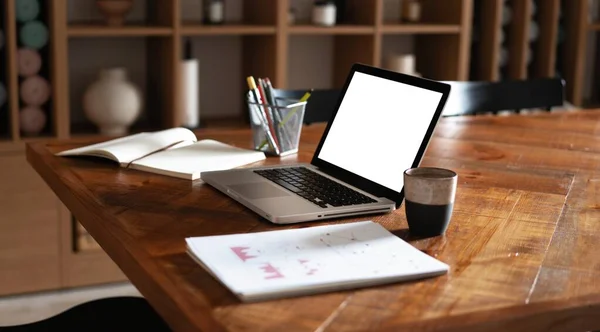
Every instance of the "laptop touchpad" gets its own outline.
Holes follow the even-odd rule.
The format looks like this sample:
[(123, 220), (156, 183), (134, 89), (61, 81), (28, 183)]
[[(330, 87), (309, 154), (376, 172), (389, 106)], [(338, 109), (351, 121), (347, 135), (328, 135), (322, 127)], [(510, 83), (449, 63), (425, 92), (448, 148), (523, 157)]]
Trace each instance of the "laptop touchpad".
[(237, 193), (242, 196), (252, 199), (259, 199), (268, 198), (289, 196), (290, 194), (283, 190), (269, 183), (263, 182), (257, 182), (253, 183), (249, 183), (237, 185), (232, 185), (228, 187)]

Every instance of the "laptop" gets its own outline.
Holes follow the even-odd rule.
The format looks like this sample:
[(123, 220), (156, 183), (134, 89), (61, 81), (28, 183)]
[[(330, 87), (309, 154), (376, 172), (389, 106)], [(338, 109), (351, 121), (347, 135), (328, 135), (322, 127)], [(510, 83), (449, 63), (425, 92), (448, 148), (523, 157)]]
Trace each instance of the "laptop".
[(418, 166), (424, 153), (450, 93), (450, 85), (443, 83), (393, 72), (361, 64), (354, 64), (348, 75), (335, 109), (310, 163), (266, 166), (206, 172), (201, 173), (202, 180), (273, 223), (284, 224), (361, 215), (387, 213), (399, 207), (403, 200), (403, 173), (405, 169)]

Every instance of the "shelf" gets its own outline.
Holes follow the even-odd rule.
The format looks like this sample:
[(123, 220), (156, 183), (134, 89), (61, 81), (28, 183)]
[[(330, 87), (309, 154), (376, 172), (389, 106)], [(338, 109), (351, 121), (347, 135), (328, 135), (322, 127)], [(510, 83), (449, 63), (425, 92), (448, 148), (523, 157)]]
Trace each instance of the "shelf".
[(295, 25), (288, 28), (289, 34), (304, 35), (366, 35), (375, 33), (375, 28), (372, 26), (348, 25), (341, 25), (329, 27), (325, 27), (309, 25)]
[(593, 31), (600, 31), (600, 22), (596, 22), (588, 24), (588, 30)]
[(182, 26), (180, 34), (188, 36), (209, 35), (274, 35), (276, 32), (276, 26), (246, 25), (241, 24), (237, 25), (215, 25), (187, 24)]
[(41, 135), (39, 136), (21, 136), (21, 141), (27, 143), (42, 142), (46, 142), (51, 140), (58, 139), (54, 136)]
[(436, 24), (386, 24), (381, 28), (381, 32), (385, 34), (458, 34), (462, 31), (460, 25)]
[(232, 117), (222, 118), (217, 117), (207, 118), (202, 118), (200, 121), (200, 130), (215, 129), (230, 129), (249, 128), (250, 124), (241, 116), (236, 117)]
[(169, 27), (135, 25), (129, 25), (118, 27), (113, 27), (96, 24), (78, 24), (74, 25), (70, 25), (67, 30), (68, 36), (73, 37), (135, 37), (158, 36), (169, 36), (173, 33), (173, 29)]

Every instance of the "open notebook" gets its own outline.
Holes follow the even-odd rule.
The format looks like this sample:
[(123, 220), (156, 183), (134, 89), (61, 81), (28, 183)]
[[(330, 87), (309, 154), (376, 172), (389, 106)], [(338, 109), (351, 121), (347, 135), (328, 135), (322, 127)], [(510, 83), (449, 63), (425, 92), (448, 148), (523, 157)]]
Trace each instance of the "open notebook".
[(148, 133), (141, 133), (108, 141), (57, 153), (58, 156), (94, 156), (106, 158), (118, 162), (120, 166), (186, 179), (194, 180), (199, 178), (201, 172), (208, 171), (230, 169), (265, 159), (263, 152), (239, 148), (213, 140), (206, 139), (198, 141), (193, 132), (185, 128), (174, 128), (161, 131)]
[(379, 224), (369, 221), (255, 233), (186, 238), (187, 252), (197, 262), (243, 301), (255, 301), (375, 285), (434, 276), (446, 273), (450, 269), (447, 265), (420, 251), (388, 231)]

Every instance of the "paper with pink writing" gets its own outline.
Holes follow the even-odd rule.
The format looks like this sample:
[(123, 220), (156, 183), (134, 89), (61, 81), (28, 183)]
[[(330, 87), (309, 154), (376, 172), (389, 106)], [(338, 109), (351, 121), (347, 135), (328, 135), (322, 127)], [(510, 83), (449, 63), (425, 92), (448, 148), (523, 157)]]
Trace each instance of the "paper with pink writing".
[(255, 295), (266, 293), (286, 292), (301, 289), (309, 290), (314, 288), (372, 281), (380, 279), (413, 279), (419, 277), (446, 273), (448, 269), (447, 265), (425, 254), (394, 235), (378, 224), (370, 221), (256, 233), (187, 238), (188, 251), (208, 269), (216, 277), (236, 294)]

